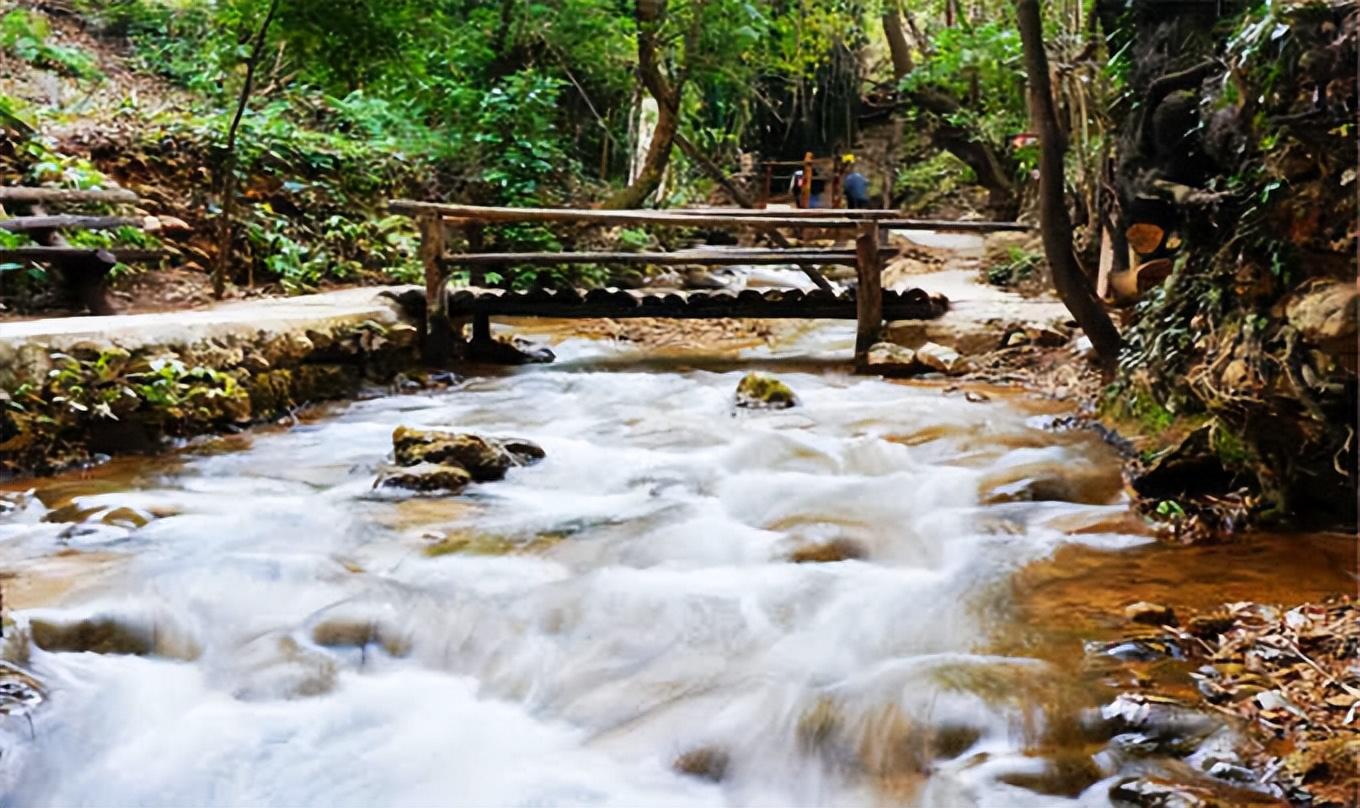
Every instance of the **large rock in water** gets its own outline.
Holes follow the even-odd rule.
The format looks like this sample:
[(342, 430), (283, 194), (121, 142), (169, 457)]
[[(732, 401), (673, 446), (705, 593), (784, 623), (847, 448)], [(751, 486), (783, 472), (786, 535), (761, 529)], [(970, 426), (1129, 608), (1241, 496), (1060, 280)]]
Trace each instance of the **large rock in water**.
[[(503, 479), (510, 467), (534, 464), (545, 456), (541, 447), (527, 440), (516, 438), (496, 439), (473, 434), (414, 429), (402, 426), (393, 431), (395, 464), (405, 470), (385, 474), (381, 484), (424, 490), (452, 490), (456, 475), (431, 476), (439, 469), (454, 469), (466, 475), (470, 481), (485, 482)], [(429, 483), (420, 483), (423, 478), (429, 478)], [(414, 474), (417, 469), (421, 469), (421, 475)]]
[(736, 403), (738, 407), (757, 409), (783, 409), (795, 406), (797, 399), (792, 390), (783, 381), (767, 374), (752, 372), (743, 377), (736, 390)]
[(398, 426), (393, 435), (395, 458), (399, 466), (411, 466), (422, 463), (458, 466), (467, 471), (475, 481), (482, 482), (503, 479), (509, 468), (532, 464), (544, 458), (545, 454), (541, 447), (527, 440), (516, 438), (489, 438), (469, 433), (451, 433), (417, 430)]

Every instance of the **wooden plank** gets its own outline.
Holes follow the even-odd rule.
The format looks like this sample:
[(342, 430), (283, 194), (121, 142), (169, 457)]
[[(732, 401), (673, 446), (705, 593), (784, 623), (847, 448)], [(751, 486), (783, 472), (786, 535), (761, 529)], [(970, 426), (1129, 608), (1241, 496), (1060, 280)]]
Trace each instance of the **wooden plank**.
[(38, 261), (36, 262), (83, 260), (97, 257), (101, 253), (106, 253), (112, 256), (116, 261), (126, 263), (135, 261), (154, 260), (159, 259), (167, 255), (166, 251), (128, 248), (93, 248), (62, 246), (30, 246), (0, 249), (0, 261)]
[(881, 282), (882, 264), (878, 242), (880, 230), (875, 222), (863, 225), (856, 240), (858, 258), (857, 267), (856, 312), (857, 326), (855, 350), (855, 362), (857, 367), (865, 367), (870, 347), (878, 340), (884, 316)]
[(120, 203), (136, 203), (140, 197), (134, 192), (123, 189), (86, 190), (76, 190), (36, 187), (9, 186), (0, 188), (0, 202), (41, 203), (66, 203), (89, 202)]
[(477, 266), (507, 264), (547, 265), (597, 263), (603, 264), (702, 265), (788, 265), (801, 263), (854, 265), (857, 259), (855, 251), (808, 248), (787, 250), (763, 249), (683, 250), (671, 252), (615, 252), (471, 253), (446, 255), (443, 259), (446, 263), (463, 266)]
[(60, 229), (81, 229), (88, 230), (111, 229), (119, 227), (134, 227), (141, 230), (144, 226), (144, 220), (140, 218), (109, 216), (57, 215), (44, 215), (12, 218), (0, 221), (0, 230), (12, 232), (23, 232)]
[[(420, 202), (409, 200), (392, 200), (387, 207), (394, 213), (413, 216), (432, 214), (462, 218), (489, 223), (545, 223), (549, 222), (623, 224), (650, 224), (679, 227), (740, 227), (763, 228), (804, 226), (809, 223), (790, 216), (774, 215), (739, 217), (688, 214), (683, 211), (521, 208), (488, 207)], [(858, 220), (846, 218), (830, 218), (816, 222), (816, 227), (849, 229), (858, 226)]]
[(908, 219), (902, 218), (881, 220), (877, 222), (878, 226), (890, 230), (915, 230), (949, 232), (972, 232), (976, 233), (999, 232), (1027, 232), (1037, 229), (1029, 225), (1015, 222), (929, 220)]

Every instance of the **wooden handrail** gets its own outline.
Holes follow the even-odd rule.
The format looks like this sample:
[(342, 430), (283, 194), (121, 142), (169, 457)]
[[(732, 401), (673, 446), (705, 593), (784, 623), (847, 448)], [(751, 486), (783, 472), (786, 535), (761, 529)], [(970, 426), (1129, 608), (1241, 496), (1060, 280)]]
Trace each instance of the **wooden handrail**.
[[(793, 248), (789, 249), (696, 249), (667, 252), (627, 252), (605, 251), (517, 253), (471, 253), (444, 255), (441, 260), (446, 263), (467, 266), (510, 264), (547, 265), (594, 263), (606, 264), (701, 265), (772, 265), (823, 264), (856, 265), (857, 253), (853, 250)], [(883, 248), (883, 253), (896, 253), (891, 248)]]
[[(555, 223), (649, 224), (680, 227), (744, 227), (761, 228), (814, 226), (806, 220), (793, 216), (768, 215), (736, 217), (724, 215), (696, 215), (680, 211), (522, 208), (489, 207), (420, 202), (409, 200), (392, 200), (387, 207), (393, 213), (415, 216), (434, 216), (451, 217), (484, 223)], [(856, 228), (861, 223), (855, 219), (842, 217), (817, 220), (814, 225), (820, 228)]]
[(0, 202), (44, 203), (79, 202), (135, 203), (140, 199), (136, 193), (125, 189), (76, 190), (36, 187), (9, 186), (0, 188)]
[(159, 259), (169, 253), (163, 250), (153, 250), (137, 248), (104, 248), (61, 246), (29, 246), (0, 249), (0, 261), (24, 261), (65, 260), (97, 257), (101, 252), (121, 262)]
[(1027, 231), (1035, 229), (1033, 226), (1017, 222), (988, 221), (984, 220), (942, 220), (904, 218), (899, 211), (885, 210), (817, 208), (811, 209), (782, 209), (774, 211), (767, 209), (725, 208), (693, 208), (673, 209), (689, 214), (738, 218), (778, 216), (782, 217), (814, 220), (805, 224), (810, 225), (820, 224), (816, 220), (828, 218), (846, 218), (861, 221), (875, 221), (883, 228), (897, 230), (930, 230), (968, 232)]
[(848, 229), (871, 221), (888, 230), (933, 230), (945, 232), (975, 232), (1030, 231), (1032, 226), (1016, 222), (935, 220), (904, 218), (898, 211), (847, 209), (796, 209), (780, 210), (735, 208), (709, 208), (653, 210), (612, 210), (491, 207), (393, 200), (388, 205), (390, 212), (412, 216), (435, 215), (462, 222), (503, 223), (557, 222), (576, 223), (652, 224), (668, 226), (713, 227), (748, 226), (762, 228), (785, 227), (814, 227)]
[(37, 216), (19, 217), (0, 221), (0, 230), (11, 232), (64, 229), (72, 228), (89, 230), (110, 229), (121, 227), (134, 227), (142, 230), (146, 223), (140, 218), (109, 216), (55, 215)]

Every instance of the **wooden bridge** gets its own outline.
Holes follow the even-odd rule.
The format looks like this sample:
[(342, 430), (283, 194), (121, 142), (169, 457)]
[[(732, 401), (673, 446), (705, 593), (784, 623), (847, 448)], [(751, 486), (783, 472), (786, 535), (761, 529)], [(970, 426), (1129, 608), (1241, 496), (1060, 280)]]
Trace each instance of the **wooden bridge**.
[[(856, 364), (861, 366), (884, 321), (941, 317), (949, 302), (917, 290), (883, 292), (880, 281), (885, 257), (896, 252), (885, 243), (890, 230), (977, 232), (1028, 229), (1011, 222), (969, 222), (908, 219), (893, 211), (820, 209), (772, 210), (733, 208), (657, 210), (600, 210), (487, 207), (395, 200), (388, 205), (392, 212), (415, 217), (419, 221), (426, 283), (426, 359), (434, 364), (447, 361), (453, 353), (454, 320), (472, 319), (474, 341), (490, 340), (489, 317), (518, 316), (561, 318), (745, 318), (856, 319)], [(544, 289), (519, 292), (488, 288), (485, 279), (488, 268), (504, 274), (516, 267), (575, 264), (706, 265), (791, 265), (799, 267), (817, 287), (814, 291), (786, 289), (704, 292)], [(644, 225), (715, 230), (755, 230), (777, 245), (771, 248), (704, 247), (664, 252), (485, 252), (484, 229), (488, 225), (525, 224)], [(815, 231), (854, 240), (849, 249), (794, 246), (781, 230)], [(820, 266), (843, 265), (856, 267), (855, 289), (838, 291), (819, 273)], [(450, 292), (448, 285), (450, 267), (469, 267), (472, 286)], [(467, 252), (445, 253), (449, 227), (460, 227)]]

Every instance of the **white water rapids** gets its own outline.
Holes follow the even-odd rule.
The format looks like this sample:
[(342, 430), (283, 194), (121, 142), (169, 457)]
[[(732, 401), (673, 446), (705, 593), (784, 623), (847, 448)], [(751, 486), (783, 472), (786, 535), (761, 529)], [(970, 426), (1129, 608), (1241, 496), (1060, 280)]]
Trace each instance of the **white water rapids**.
[[(239, 452), (192, 452), (113, 491), (78, 497), (81, 525), (56, 522), (38, 501), (0, 521), (0, 561), (32, 560), (68, 546), (121, 554), (116, 572), (46, 608), (16, 612), (17, 623), (105, 615), (150, 633), (156, 652), (145, 656), (32, 650), (28, 665), (49, 691), (32, 722), (0, 716), (5, 806), (158, 805), (288, 806), (455, 805), (1055, 805), (1065, 800), (1004, 782), (1044, 768), (1044, 759), (1025, 754), (1046, 720), (1042, 707), (970, 683), (1059, 677), (1041, 661), (989, 654), (1000, 584), (1016, 569), (1070, 541), (1121, 543), (1139, 540), (1106, 534), (1069, 535), (1072, 520), (1098, 521), (1124, 506), (1050, 501), (981, 505), (980, 490), (1014, 469), (1081, 469), (1092, 463), (1079, 442), (1054, 440), (1046, 417), (1005, 398), (973, 403), (956, 394), (811, 368), (777, 371), (800, 396), (800, 407), (780, 412), (734, 412), (731, 395), (743, 371), (646, 367), (602, 342), (573, 341), (559, 347), (559, 363), (469, 380), (446, 392), (386, 397), (347, 405), (317, 422), (259, 434)], [(396, 497), (371, 488), (400, 424), (525, 437), (543, 445), (547, 460), (449, 499)], [(824, 563), (791, 563), (792, 550), (837, 539), (853, 541), (864, 558)], [(450, 532), (494, 538), (503, 553), (429, 555), (426, 548)], [(783, 353), (847, 352), (848, 327), (834, 326)], [(141, 527), (102, 523), (113, 507), (156, 517)], [(676, 760), (705, 760), (710, 778), (678, 772)], [(1075, 800), (1105, 805), (1099, 783)]]

